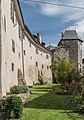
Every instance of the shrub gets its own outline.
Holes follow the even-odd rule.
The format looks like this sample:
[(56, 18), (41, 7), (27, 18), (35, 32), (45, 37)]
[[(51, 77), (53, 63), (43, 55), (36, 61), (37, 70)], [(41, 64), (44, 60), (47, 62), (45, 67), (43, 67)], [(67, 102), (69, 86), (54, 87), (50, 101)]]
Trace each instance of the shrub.
[(14, 86), (10, 88), (10, 93), (13, 94), (19, 94), (21, 90), (20, 91), (20, 87), (16, 85), (14, 85)]
[(71, 95), (71, 93), (69, 92), (59, 91), (55, 93), (58, 95)]
[(75, 112), (84, 113), (84, 98), (83, 98), (80, 96), (73, 96), (72, 99), (69, 100), (69, 105), (73, 106), (74, 108), (74, 110)]
[(76, 96), (75, 98), (74, 96), (75, 109), (76, 112), (84, 113), (84, 99), (82, 97), (78, 96)]
[(27, 93), (28, 91), (28, 87), (26, 86), (20, 86), (21, 91), (19, 92), (23, 93)]
[(12, 117), (15, 118), (20, 118), (21, 114), (22, 116), (23, 104), (21, 98), (15, 95), (10, 95), (12, 96), (9, 96), (5, 99), (1, 101), (0, 108), (1, 118), (6, 119), (8, 119)]
[(14, 85), (14, 86), (10, 88), (10, 93), (13, 94), (17, 94), (24, 93), (28, 92), (28, 87), (26, 86), (22, 86)]

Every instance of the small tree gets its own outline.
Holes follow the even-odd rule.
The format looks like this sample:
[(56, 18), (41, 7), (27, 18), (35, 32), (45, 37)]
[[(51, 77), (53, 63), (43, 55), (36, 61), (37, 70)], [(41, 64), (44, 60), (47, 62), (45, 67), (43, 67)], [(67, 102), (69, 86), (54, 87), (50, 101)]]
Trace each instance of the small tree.
[(53, 72), (55, 77), (58, 83), (59, 81), (63, 86), (64, 89), (68, 90), (68, 88), (69, 88), (71, 83), (73, 79), (73, 75), (72, 75), (75, 70), (75, 64), (70, 60), (64, 59), (58, 62), (56, 62), (51, 66), (52, 72)]

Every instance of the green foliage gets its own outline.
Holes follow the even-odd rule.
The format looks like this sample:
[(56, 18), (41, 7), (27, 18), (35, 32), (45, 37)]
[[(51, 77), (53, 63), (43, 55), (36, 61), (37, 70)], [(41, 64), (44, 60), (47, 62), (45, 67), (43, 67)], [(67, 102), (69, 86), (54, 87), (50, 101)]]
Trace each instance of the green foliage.
[(10, 88), (10, 93), (13, 94), (19, 94), (20, 92), (20, 87), (16, 85), (14, 85), (14, 86)]
[(71, 95), (71, 93), (69, 92), (60, 91), (56, 92), (56, 95)]
[(26, 86), (22, 86), (14, 85), (14, 86), (10, 88), (10, 93), (13, 94), (17, 94), (24, 93), (28, 92), (28, 87)]
[(65, 59), (64, 59), (60, 61), (56, 63), (56, 61), (51, 67), (51, 68), (54, 74), (58, 81), (59, 82), (63, 83), (64, 82), (68, 80), (68, 81), (72, 80), (71, 73), (74, 69), (75, 67), (74, 63), (72, 61)]
[(72, 91), (73, 87), (75, 89), (72, 85), (73, 81), (75, 83), (77, 83), (77, 86), (79, 84), (81, 77), (80, 73), (75, 69), (75, 63), (74, 65), (73, 61), (65, 59), (64, 59), (60, 61), (56, 63), (56, 61), (51, 67), (52, 71), (58, 83), (61, 83), (63, 89), (67, 90), (68, 91)]
[(2, 100), (1, 99), (0, 106), (0, 112), (1, 116), (0, 114), (1, 119), (8, 119), (13, 117), (14, 118), (20, 118), (22, 114), (23, 106), (23, 104), (21, 98), (15, 95), (10, 95), (12, 96), (9, 96), (6, 98)]
[(84, 115), (84, 98), (80, 96), (73, 96), (72, 99), (69, 100), (69, 104), (74, 107), (74, 111), (76, 112), (83, 113)]

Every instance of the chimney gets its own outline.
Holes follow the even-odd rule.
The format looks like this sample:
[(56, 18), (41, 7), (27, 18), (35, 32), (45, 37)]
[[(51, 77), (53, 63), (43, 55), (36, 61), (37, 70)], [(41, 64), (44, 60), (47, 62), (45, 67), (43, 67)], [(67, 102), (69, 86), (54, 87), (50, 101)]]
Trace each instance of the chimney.
[(42, 45), (44, 48), (46, 44), (43, 42), (42, 41)]
[(65, 33), (61, 32), (61, 38), (63, 38), (64, 34)]
[(37, 33), (37, 36), (40, 43), (41, 43), (41, 34), (39, 33)]

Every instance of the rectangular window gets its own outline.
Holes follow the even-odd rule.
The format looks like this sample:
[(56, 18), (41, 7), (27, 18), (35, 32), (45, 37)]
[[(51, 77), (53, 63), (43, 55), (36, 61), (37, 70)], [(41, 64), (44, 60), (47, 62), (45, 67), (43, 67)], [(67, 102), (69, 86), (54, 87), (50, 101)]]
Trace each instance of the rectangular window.
[(20, 51), (18, 54), (18, 55), (20, 59)]
[(42, 70), (44, 66), (42, 64)]
[(46, 55), (46, 59), (49, 59), (49, 57), (50, 56)]
[(36, 62), (36, 67), (38, 67), (38, 62)]
[(12, 40), (12, 50), (15, 54), (15, 43), (13, 39)]
[(14, 71), (14, 63), (12, 63), (12, 71)]
[(25, 49), (24, 51), (24, 55), (26, 55)]
[(23, 40), (23, 32), (21, 26), (18, 26), (19, 35), (19, 39), (22, 40)]
[(10, 4), (11, 8), (10, 7), (11, 14), (10, 12), (11, 16), (11, 19), (15, 27), (17, 23), (17, 22), (15, 9), (14, 8), (14, 4), (13, 0), (11, 0), (11, 6)]
[(49, 69), (49, 66), (47, 66), (47, 69)]
[(31, 42), (29, 42), (29, 47), (31, 47)]
[(38, 54), (38, 49), (36, 49), (36, 54)]

